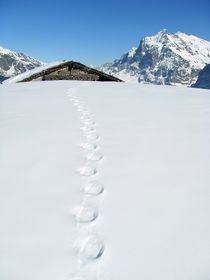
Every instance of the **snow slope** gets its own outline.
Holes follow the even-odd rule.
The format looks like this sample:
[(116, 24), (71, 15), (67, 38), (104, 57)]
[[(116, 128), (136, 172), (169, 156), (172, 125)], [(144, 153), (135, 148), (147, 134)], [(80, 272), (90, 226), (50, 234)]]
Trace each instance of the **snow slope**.
[(0, 213), (0, 279), (9, 280), (35, 280), (94, 279), (125, 280), (129, 279), (186, 280), (208, 279), (210, 274), (210, 224), (209, 220), (210, 206), (210, 148), (210, 98), (209, 91), (205, 90), (146, 85), (133, 85), (122, 83), (106, 83), (64, 81), (60, 82), (36, 82), (5, 85), (0, 85), (0, 171)]

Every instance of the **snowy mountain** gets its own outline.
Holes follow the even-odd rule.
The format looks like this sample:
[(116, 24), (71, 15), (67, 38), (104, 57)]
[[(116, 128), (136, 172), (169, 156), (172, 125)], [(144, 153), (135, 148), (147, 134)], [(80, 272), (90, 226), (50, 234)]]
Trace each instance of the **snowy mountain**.
[(127, 81), (133, 81), (141, 83), (166, 84), (171, 85), (185, 85), (189, 86), (196, 82), (199, 72), (208, 63), (210, 63), (210, 42), (204, 40), (194, 36), (179, 32), (171, 34), (166, 30), (164, 29), (153, 36), (145, 37), (141, 40), (138, 48), (133, 48), (119, 59), (115, 60), (114, 62), (105, 64), (100, 67), (100, 70), (116, 76)]
[(38, 66), (43, 65), (43, 62), (38, 61), (27, 55), (23, 53), (17, 53), (7, 49), (0, 47), (0, 81), (4, 80), (6, 78), (14, 76), (22, 73), (28, 70), (30, 70)]
[(201, 88), (210, 89), (210, 64), (207, 64), (200, 72), (198, 78), (196, 82), (192, 87), (199, 88)]

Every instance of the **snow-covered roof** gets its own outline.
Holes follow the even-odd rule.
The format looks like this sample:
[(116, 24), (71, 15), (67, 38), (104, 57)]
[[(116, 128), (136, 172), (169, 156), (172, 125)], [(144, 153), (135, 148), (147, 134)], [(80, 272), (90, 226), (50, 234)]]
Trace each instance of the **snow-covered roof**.
[[(58, 70), (58, 68), (60, 69), (68, 67), (73, 67), (73, 68), (78, 70), (82, 70), (82, 72), (87, 72), (87, 74), (93, 75), (97, 75), (98, 79), (101, 81), (119, 81), (117, 82), (123, 81), (118, 78), (93, 68), (87, 66), (78, 62), (72, 61), (59, 61), (57, 62), (49, 63), (26, 72), (17, 76), (11, 78), (4, 81), (5, 84), (12, 83), (30, 81), (44, 76)], [(83, 77), (78, 75), (76, 78), (78, 79), (79, 78), (83, 79)], [(72, 80), (76, 77), (72, 75)], [(69, 70), (69, 75), (71, 75), (71, 73)], [(64, 76), (64, 79), (66, 79), (66, 76)]]
[(5, 84), (9, 84), (19, 82), (29, 77), (34, 74), (36, 74), (43, 71), (55, 66), (57, 66), (64, 63), (64, 61), (55, 61), (57, 62), (53, 62), (45, 64), (41, 66), (25, 72), (19, 75), (12, 77), (8, 79), (3, 82)]

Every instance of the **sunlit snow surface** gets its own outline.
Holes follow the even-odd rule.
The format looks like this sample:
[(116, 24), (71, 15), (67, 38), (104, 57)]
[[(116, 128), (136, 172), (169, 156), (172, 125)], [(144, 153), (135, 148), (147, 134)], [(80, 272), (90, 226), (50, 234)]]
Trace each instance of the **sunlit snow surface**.
[(209, 279), (210, 271), (210, 98), (210, 91), (162, 86), (135, 85), (120, 83), (71, 82), (34, 82), (0, 86), (0, 262), (0, 279), (5, 280), (125, 280), (131, 279), (146, 280), (194, 280)]

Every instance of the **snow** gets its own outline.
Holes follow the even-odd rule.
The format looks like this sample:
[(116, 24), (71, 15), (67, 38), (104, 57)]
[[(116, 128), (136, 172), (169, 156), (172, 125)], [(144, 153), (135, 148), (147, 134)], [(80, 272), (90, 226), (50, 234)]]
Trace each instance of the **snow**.
[(156, 35), (148, 37), (145, 38), (147, 43), (151, 46), (151, 45), (155, 46), (159, 49), (159, 53), (163, 47), (165, 43), (166, 38), (168, 39), (169, 43), (168, 43), (172, 51), (190, 63), (190, 65), (195, 67), (197, 69), (202, 69), (205, 65), (205, 64), (210, 62), (210, 55), (209, 57), (210, 49), (210, 42), (204, 40), (192, 35), (188, 35), (184, 33), (180, 32), (176, 32), (175, 34), (171, 34), (167, 32), (168, 31), (164, 29), (157, 33)]
[[(6, 55), (4, 54), (10, 54), (11, 52), (11, 51), (0, 46), (0, 54)], [(13, 52), (12, 51), (12, 53), (13, 53)]]
[(63, 81), (59, 82), (37, 82), (0, 85), (0, 155), (0, 188), (1, 192), (0, 201), (0, 237), (0, 278), (8, 280), (71, 280), (101, 280), (153, 279), (162, 280), (187, 280), (208, 279), (210, 272), (210, 224), (209, 220), (210, 202), (210, 120), (210, 95), (208, 90), (190, 89), (179, 87), (144, 85), (135, 84)]
[(138, 48), (134, 47), (130, 49), (128, 53), (128, 57), (131, 58), (136, 54), (136, 51), (137, 49)]
[(138, 83), (138, 75), (136, 74), (131, 75), (131, 73), (125, 69), (122, 69), (124, 70), (114, 73), (108, 71), (110, 75), (112, 75), (124, 81), (124, 82), (133, 83)]
[(3, 82), (5, 84), (9, 84), (18, 82), (31, 76), (32, 75), (48, 69), (49, 68), (60, 65), (61, 64), (65, 62), (63, 61), (55, 61), (57, 62), (53, 62), (45, 64), (41, 66), (35, 68), (31, 70), (25, 72), (21, 74), (15, 76), (8, 79)]

